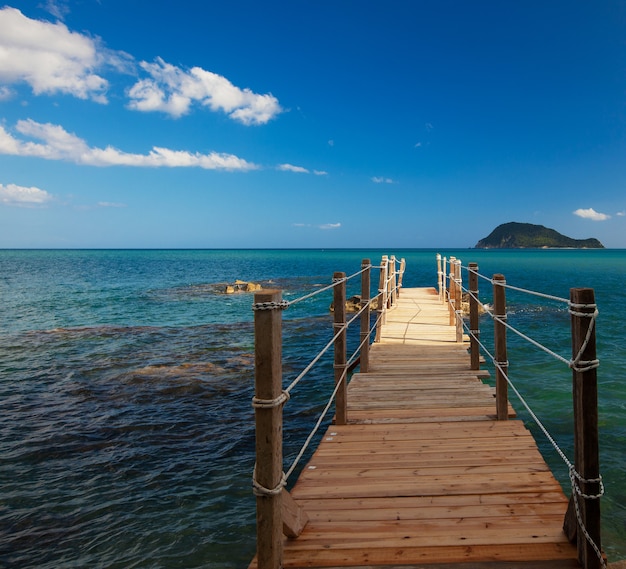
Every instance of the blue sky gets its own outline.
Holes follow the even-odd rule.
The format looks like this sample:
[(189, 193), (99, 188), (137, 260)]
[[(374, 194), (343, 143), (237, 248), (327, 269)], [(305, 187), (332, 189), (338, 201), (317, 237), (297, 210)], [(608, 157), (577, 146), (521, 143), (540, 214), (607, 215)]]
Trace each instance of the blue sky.
[(334, 247), (471, 247), (500, 223), (515, 221), (541, 224), (576, 238), (598, 237), (607, 247), (626, 247), (626, 1), (472, 2), (393, 0), (185, 2), (132, 0), (21, 0), (0, 6), (0, 247), (208, 247)]

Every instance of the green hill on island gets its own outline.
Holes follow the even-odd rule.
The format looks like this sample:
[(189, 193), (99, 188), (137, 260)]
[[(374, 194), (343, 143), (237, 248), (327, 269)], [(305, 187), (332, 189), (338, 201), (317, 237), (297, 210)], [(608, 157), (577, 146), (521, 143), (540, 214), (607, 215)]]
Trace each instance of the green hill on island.
[(498, 226), (489, 235), (478, 242), (474, 247), (483, 249), (496, 248), (604, 248), (601, 242), (596, 238), (582, 239), (575, 239), (565, 236), (554, 230), (540, 225), (525, 223), (510, 222)]

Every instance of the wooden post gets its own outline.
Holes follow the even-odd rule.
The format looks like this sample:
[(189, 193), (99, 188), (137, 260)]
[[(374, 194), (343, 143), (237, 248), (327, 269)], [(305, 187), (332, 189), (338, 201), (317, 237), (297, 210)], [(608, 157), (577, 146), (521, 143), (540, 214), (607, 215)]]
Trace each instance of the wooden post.
[(406, 265), (406, 263), (405, 258), (402, 258), (400, 262), (399, 274), (398, 276), (397, 293), (398, 297), (400, 296), (402, 287), (403, 285), (403, 276), (405, 271)]
[[(508, 371), (507, 349), (506, 338), (506, 329), (505, 325), (497, 320), (494, 320), (494, 333), (495, 359), (499, 366), (496, 366), (496, 412), (498, 420), (508, 420), (508, 384), (505, 375)], [(494, 315), (502, 321), (506, 321), (506, 298), (504, 284), (506, 283), (505, 278), (502, 274), (494, 274), (493, 279)]]
[(387, 255), (383, 255), (381, 262), (380, 283), (379, 290), (380, 288), (379, 308), (382, 312), (381, 324), (386, 323), (386, 314), (388, 298), (387, 297), (387, 290), (388, 268), (388, 259)]
[[(589, 288), (572, 288), (570, 292), (570, 303), (572, 338), (573, 379), (575, 468), (584, 481), (577, 481), (582, 493), (591, 496), (599, 496), (600, 490), (598, 412), (595, 323), (593, 316), (596, 310), (594, 290)], [(596, 546), (601, 550), (601, 535), (600, 502), (599, 498), (584, 498), (580, 496), (573, 496), (578, 502), (583, 525)], [(597, 569), (602, 566), (598, 555), (581, 530), (577, 528), (577, 541), (579, 560), (584, 569)]]
[(442, 266), (442, 258), (441, 254), (436, 254), (437, 264), (437, 282), (438, 294), (440, 301), (442, 297), (443, 287), (442, 279), (443, 281)]
[(442, 282), (442, 286), (441, 303), (444, 304), (447, 302), (446, 289), (446, 279), (447, 261), (447, 257), (443, 257), (442, 268), (442, 276), (441, 274)]
[(397, 298), (397, 281), (396, 262), (396, 258), (392, 255), (390, 259), (389, 283), (390, 299), (390, 307), (395, 306)]
[(455, 314), (456, 336), (456, 343), (463, 343), (463, 325), (462, 302), (462, 289), (461, 260), (456, 260), (454, 269), (455, 279)]
[(336, 412), (335, 423), (338, 425), (345, 425), (347, 420), (347, 377), (342, 377), (346, 369), (346, 363), (347, 359), (346, 350), (346, 312), (345, 308), (346, 302), (346, 274), (343, 272), (335, 272), (332, 280), (338, 283), (334, 286), (334, 335), (340, 334), (335, 341), (334, 348), (334, 369), (335, 385), (341, 381), (343, 381), (337, 392), (335, 400)]
[(456, 297), (454, 289), (454, 275), (455, 257), (451, 257), (449, 261), (450, 273), (448, 279), (448, 292), (447, 296), (448, 300), (449, 318), (449, 325), (455, 325), (455, 301)]
[(470, 310), (470, 354), (471, 358), (470, 363), (471, 370), (478, 370), (480, 367), (480, 354), (478, 341), (480, 337), (478, 307), (478, 297), (479, 293), (478, 286), (478, 263), (469, 263), (469, 277), (468, 281), (470, 294), (469, 298)]
[(278, 290), (267, 290), (254, 294), (255, 366), (255, 397), (252, 402), (255, 409), (256, 442), (255, 488), (257, 516), (257, 557), (259, 569), (279, 569), (282, 565), (282, 490), (282, 425), (283, 404), (281, 400), (282, 390), (282, 311), (280, 305), (283, 294)]
[(370, 307), (369, 303), (370, 299), (371, 259), (363, 259), (361, 265), (362, 269), (361, 278), (361, 308), (363, 308), (360, 318), (360, 342), (361, 346), (360, 355), (360, 371), (366, 374), (369, 370), (369, 360), (370, 342), (369, 338), (370, 318)]

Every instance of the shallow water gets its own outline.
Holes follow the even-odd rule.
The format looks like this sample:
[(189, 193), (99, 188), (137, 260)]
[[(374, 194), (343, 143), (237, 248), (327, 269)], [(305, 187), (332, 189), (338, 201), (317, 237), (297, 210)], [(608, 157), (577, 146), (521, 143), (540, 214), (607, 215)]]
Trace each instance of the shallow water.
[[(81, 567), (245, 567), (254, 553), (254, 504), (250, 479), (255, 456), (252, 408), (253, 350), (251, 295), (222, 295), (220, 285), (237, 279), (262, 281), (282, 289), (286, 298), (295, 298), (329, 283), (334, 271), (358, 272), (363, 256), (378, 263), (382, 251), (0, 251), (0, 297), (4, 306), (0, 320), (0, 480), (0, 566), (44, 568)], [(610, 311), (624, 300), (623, 284), (626, 280), (626, 251), (442, 251), (479, 264), (482, 274), (504, 273), (509, 283), (566, 297), (570, 286), (594, 286), (600, 310), (598, 333), (602, 469), (608, 491), (603, 503), (605, 549), (612, 558), (626, 557), (626, 481), (623, 476), (626, 421), (624, 323)], [(512, 376), (571, 457), (571, 373), (512, 338), (509, 353)], [(285, 311), (284, 382), (294, 377), (331, 335), (330, 293)], [(285, 456), (292, 459), (317, 418), (333, 383), (331, 357), (325, 357), (286, 407)], [(542, 300), (532, 308), (521, 294), (509, 294), (509, 321), (569, 357), (568, 311), (560, 304)], [(407, 260), (406, 286), (430, 286), (436, 283), (435, 251), (399, 251)], [(546, 458), (563, 484), (567, 474), (546, 443), (539, 439)], [(481, 296), (488, 300), (490, 284), (480, 281)]]

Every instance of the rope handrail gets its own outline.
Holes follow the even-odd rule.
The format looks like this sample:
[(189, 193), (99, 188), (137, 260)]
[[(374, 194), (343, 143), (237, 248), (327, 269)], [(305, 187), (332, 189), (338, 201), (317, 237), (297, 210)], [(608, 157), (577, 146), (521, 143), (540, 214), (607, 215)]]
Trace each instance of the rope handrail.
[[(255, 333), (255, 394), (251, 402), (255, 410), (257, 460), (261, 460), (259, 469), (255, 468), (252, 476), (254, 493), (257, 497), (257, 552), (260, 557), (267, 558), (281, 552), (281, 539), (277, 511), (282, 504), (277, 500), (320, 427), (334, 400), (336, 408), (336, 424), (341, 425), (347, 422), (347, 380), (355, 366), (360, 360), (362, 373), (367, 371), (369, 359), (369, 342), (374, 331), (378, 332), (385, 319), (386, 310), (394, 305), (406, 263), (402, 259), (400, 272), (395, 270), (395, 257), (391, 256), (391, 265), (387, 265), (384, 256), (381, 277), (386, 290), (380, 295), (370, 298), (372, 289), (370, 280), (371, 262), (364, 258), (360, 270), (348, 277), (342, 272), (334, 272), (332, 283), (290, 301), (282, 298), (282, 291), (275, 290), (256, 293), (253, 305)], [(282, 311), (293, 305), (314, 297), (334, 288), (333, 303), (335, 309), (332, 338), (287, 387), (283, 389), (282, 364)], [(319, 418), (287, 472), (283, 455), (283, 408), (290, 398), (290, 394), (333, 345), (335, 346), (334, 363), (334, 389)], [(361, 294), (357, 314), (346, 320), (346, 282), (361, 275)], [(360, 345), (350, 357), (345, 357), (348, 340), (347, 329), (360, 317)], [(378, 303), (378, 317), (373, 327), (368, 312), (374, 302)], [(301, 529), (289, 526), (287, 530), (297, 536)], [(399, 273), (400, 277), (397, 283), (389, 284)], [(269, 523), (261, 523), (260, 520), (273, 520)], [(390, 275), (389, 266), (394, 267)]]
[(346, 377), (347, 373), (347, 367), (342, 374), (340, 381), (337, 382), (333, 391), (324, 409), (320, 415), (315, 425), (305, 441), (305, 443), (292, 463), (291, 467), (286, 471), (285, 478), (288, 480), (304, 455), (313, 438), (318, 431), (335, 398), (338, 391)]
[[(379, 288), (379, 294), (368, 300), (360, 309), (345, 325), (338, 329), (336, 333), (333, 337), (326, 345), (311, 361), (293, 381), (289, 385), (284, 391), (288, 397), (291, 392), (321, 358), (332, 346), (340, 335), (346, 329), (359, 317), (366, 308), (371, 307), (374, 300), (378, 300), (385, 291)], [(344, 278), (337, 279), (331, 284), (319, 290), (294, 300), (283, 303), (282, 307), (286, 308), (298, 302), (305, 300), (330, 289), (343, 282), (346, 282), (360, 275), (367, 270), (374, 267), (370, 264), (353, 274)], [(380, 310), (384, 311), (387, 308), (383, 306)], [(373, 333), (370, 329), (368, 337)], [(393, 290), (399, 290), (398, 285)]]
[(332, 338), (309, 363), (289, 385), (284, 391), (289, 395), (296, 386), (308, 373), (321, 358), (334, 344), (343, 331), (347, 329), (366, 308), (371, 306), (372, 302), (378, 297), (374, 297), (373, 299), (369, 299), (367, 303), (357, 312), (353, 318), (342, 326), (338, 328), (336, 333)]
[[(508, 329), (527, 342), (565, 364), (575, 372), (574, 380), (576, 384), (583, 373), (591, 371), (599, 366), (599, 359), (582, 360), (589, 346), (591, 358), (595, 358), (595, 347), (589, 344), (595, 336), (595, 327), (599, 312), (591, 289), (591, 295), (574, 294), (575, 288), (570, 291), (571, 298), (567, 299), (507, 284), (502, 275), (494, 275), (492, 279), (479, 274), (477, 264), (465, 268), (474, 280), (472, 288), (476, 288), (476, 276), (485, 279), (493, 286), (495, 308), (494, 312), (478, 299), (478, 290), (469, 290), (461, 286), (460, 290), (468, 294), (471, 301), (472, 314), (476, 314), (476, 306), (481, 306), (484, 311), (503, 331)], [(498, 342), (506, 342), (506, 336), (495, 330), (495, 349), (498, 356), (494, 356), (479, 339), (480, 331), (469, 328), (478, 328), (477, 323), (468, 326), (459, 311), (455, 310), (457, 326), (466, 330), (472, 341), (472, 347), (485, 353), (497, 369), (496, 394), (499, 419), (501, 411), (500, 381), (504, 380), (503, 395), (506, 406), (506, 385), (510, 387), (540, 430), (567, 467), (571, 488), (571, 513), (579, 529), (579, 552), (582, 543), (587, 542), (582, 547), (587, 549), (590, 555), (595, 555), (601, 566), (605, 568), (606, 564), (596, 538), (591, 534), (599, 536), (596, 518), (592, 515), (591, 522), (579, 499), (599, 500), (605, 493), (602, 477), (598, 470), (585, 462), (585, 454), (581, 454), (580, 465), (578, 456), (580, 445), (575, 445), (577, 459), (576, 466), (568, 458), (509, 377), (509, 362), (499, 360), (507, 360), (506, 343), (502, 352)], [(507, 289), (566, 304), (572, 319), (572, 336), (575, 354), (571, 359), (565, 358), (508, 323), (504, 298), (498, 290)], [(574, 388), (574, 405), (583, 405), (583, 414), (586, 410), (580, 398), (581, 392), (576, 398), (576, 388)], [(590, 462), (594, 464), (593, 451), (590, 451)], [(584, 299), (585, 304), (576, 303), (578, 298)], [(577, 419), (576, 429), (581, 429), (581, 423)], [(588, 319), (588, 324), (583, 324), (579, 319)], [(450, 273), (450, 287), (454, 276)], [(593, 419), (588, 428), (593, 429)], [(583, 474), (576, 470), (577, 465)], [(458, 286), (458, 279), (453, 282)]]
[(584, 371), (598, 367), (600, 362), (596, 359), (591, 361), (586, 361), (582, 360), (582, 355), (589, 341), (597, 317), (599, 313), (596, 306), (583, 305), (582, 308), (595, 308), (594, 312), (590, 313), (571, 312), (573, 306), (568, 299), (567, 303), (570, 307), (570, 314), (584, 315), (591, 318), (591, 322), (587, 332), (586, 340), (575, 358), (568, 359), (560, 355), (522, 332), (508, 323), (506, 317), (502, 318), (496, 315), (470, 291), (464, 287), (461, 288), (472, 298), (477, 301), (487, 315), (507, 328), (520, 337), (568, 366), (568, 367), (577, 371)]
[[(590, 479), (585, 479), (576, 471), (575, 467), (524, 398), (509, 377), (506, 371), (508, 367), (508, 363), (498, 362), (495, 357), (469, 328), (464, 322), (463, 326), (470, 335), (473, 335), (481, 349), (489, 358), (494, 366), (498, 368), (517, 397), (546, 438), (567, 467), (571, 486), (574, 505), (578, 523), (586, 539), (594, 550), (599, 559), (602, 566), (606, 567), (601, 551), (591, 537), (584, 525), (580, 511), (580, 507), (578, 503), (578, 497), (589, 499), (599, 499), (605, 494), (605, 490), (601, 474), (598, 478)], [(599, 484), (599, 493), (590, 495), (583, 493), (579, 483), (594, 483)]]
[[(508, 367), (501, 362), (498, 362), (495, 357), (481, 341), (477, 339), (479, 345), (483, 351), (489, 358), (495, 367), (499, 368), (506, 380), (508, 385), (510, 386), (533, 420), (541, 430), (568, 468), (568, 470), (573, 470), (575, 473), (575, 478), (582, 482), (590, 482), (601, 483), (601, 477), (596, 479), (584, 480), (580, 474), (576, 472), (572, 463), (540, 420), (509, 377), (504, 368)], [(469, 334), (472, 333), (464, 322), (464, 327)], [(586, 496), (589, 497), (600, 497), (598, 496)]]
[(477, 275), (480, 278), (489, 282), (490, 284), (499, 286), (520, 292), (544, 298), (568, 304), (569, 300), (564, 298), (544, 293), (510, 285), (503, 281), (498, 281), (484, 275), (466, 266), (461, 265), (462, 268)]
[[(382, 318), (383, 312), (387, 308), (383, 306), (374, 324), (369, 329), (367, 334), (354, 351), (343, 367), (342, 373), (325, 407), (308, 437), (285, 475), (285, 479), (288, 479), (295, 469), (322, 423), (336, 396), (342, 384), (346, 379), (349, 367), (356, 359), (362, 348), (369, 340)], [(347, 321), (342, 325), (337, 327), (334, 336), (289, 385), (283, 392), (285, 396), (284, 401), (288, 400), (293, 389), (298, 385), (321, 358), (332, 346), (343, 332), (359, 318), (366, 309), (371, 307), (374, 301), (379, 299), (385, 291), (380, 289), (379, 294), (370, 299)], [(360, 271), (349, 277), (338, 279), (330, 287), (324, 287), (326, 291), (333, 286), (359, 275), (368, 269), (374, 268), (369, 264)], [(394, 271), (386, 282), (390, 282), (399, 271)], [(397, 286), (393, 290), (397, 290), (401, 287)]]
[(330, 284), (324, 287), (313, 292), (298, 298), (291, 300), (285, 302), (286, 307), (288, 307), (309, 299), (335, 287), (344, 282), (347, 282), (356, 277), (360, 275), (367, 270), (372, 268), (374, 268), (370, 265), (364, 267), (359, 271), (351, 275), (344, 278), (335, 280)]
[(362, 341), (360, 345), (348, 361), (342, 373), (341, 378), (336, 384), (334, 389), (324, 409), (318, 418), (316, 423), (285, 475), (285, 480), (288, 480), (304, 455), (313, 438), (318, 431), (335, 398), (338, 391), (347, 375), (349, 366), (354, 360), (355, 356), (372, 334), (378, 324), (381, 317), (380, 314), (374, 325), (370, 328), (367, 337)]

